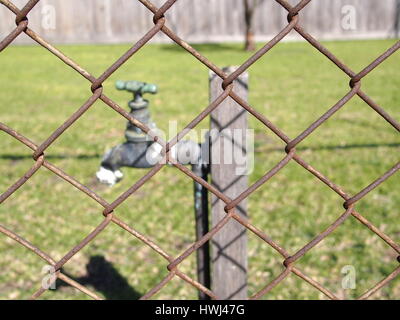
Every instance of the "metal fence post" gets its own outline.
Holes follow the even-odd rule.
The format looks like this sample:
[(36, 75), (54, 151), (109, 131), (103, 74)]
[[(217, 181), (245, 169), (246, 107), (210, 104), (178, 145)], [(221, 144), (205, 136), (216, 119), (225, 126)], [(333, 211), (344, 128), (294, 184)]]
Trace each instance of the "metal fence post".
[[(211, 114), (211, 129), (210, 133), (211, 153), (211, 177), (212, 185), (232, 199), (236, 197), (247, 188), (248, 180), (246, 175), (238, 173), (238, 169), (243, 167), (243, 164), (239, 164), (234, 156), (238, 151), (242, 157), (246, 155), (246, 144), (247, 112), (228, 96)], [(232, 219), (211, 239), (212, 257), (212, 290), (221, 299), (247, 299), (247, 239), (246, 228)], [(212, 226), (216, 225), (226, 214), (224, 210), (225, 203), (214, 195), (211, 197), (211, 218)], [(243, 73), (234, 83), (234, 90), (242, 99), (247, 100), (248, 94), (248, 73)], [(210, 72), (210, 98), (212, 102), (222, 93), (222, 80), (212, 72)], [(246, 199), (237, 206), (237, 212), (246, 216)], [(228, 67), (223, 70), (228, 74), (234, 71), (236, 67)], [(240, 139), (232, 139), (235, 130), (240, 135)]]

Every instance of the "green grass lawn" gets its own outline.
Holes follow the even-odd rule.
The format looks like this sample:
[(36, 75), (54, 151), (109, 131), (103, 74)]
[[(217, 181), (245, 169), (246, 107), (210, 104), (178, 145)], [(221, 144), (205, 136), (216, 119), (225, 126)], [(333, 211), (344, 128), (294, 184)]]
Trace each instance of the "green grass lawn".
[[(250, 103), (293, 139), (349, 91), (348, 77), (327, 59), (306, 43), (281, 43), (250, 69)], [(89, 82), (42, 48), (35, 46), (8, 47), (0, 56), (0, 121), (40, 144), (91, 95)], [(356, 96), (299, 146), (298, 151), (302, 157), (349, 193), (355, 194), (389, 169), (398, 161), (400, 142), (398, 132)], [(0, 206), (0, 224), (18, 233), (58, 260), (102, 221), (102, 207), (46, 169), (42, 167), (28, 182)], [(288, 251), (294, 253), (343, 213), (342, 199), (294, 161), (248, 199), (250, 221), (270, 236)], [(160, 129), (168, 130), (168, 120), (176, 120), (180, 130), (208, 105), (208, 69), (176, 45), (147, 45), (104, 83), (105, 93), (125, 108), (130, 96), (113, 88), (117, 79), (133, 79), (159, 84), (160, 94), (150, 97), (153, 117)], [(149, 248), (114, 224), (109, 227), (65, 265), (64, 271), (105, 298), (136, 298), (145, 293), (167, 275), (166, 262)], [(299, 268), (342, 298), (355, 298), (393, 271), (398, 265), (395, 251), (352, 217), (324, 241), (298, 261)], [(175, 167), (165, 167), (116, 210), (117, 215), (133, 227), (150, 237), (172, 256), (181, 253), (194, 241), (192, 181)], [(47, 159), (111, 202), (144, 174), (147, 170), (125, 169), (125, 179), (112, 189), (98, 184), (94, 176), (104, 151), (123, 141), (125, 119), (99, 101), (46, 151)], [(40, 287), (44, 263), (39, 257), (0, 234), (0, 299), (26, 299)], [(398, 188), (400, 180), (398, 173), (357, 203), (357, 210), (396, 241), (400, 241)], [(396, 119), (400, 121), (400, 54), (396, 53), (362, 81), (363, 90)], [(254, 294), (283, 270), (282, 258), (254, 235), (249, 234), (249, 292)], [(0, 131), (0, 193), (4, 191), (33, 165), (30, 150), (6, 134)], [(249, 179), (253, 183), (285, 156), (284, 144), (259, 122), (250, 116), (250, 126), (255, 129), (255, 169)], [(357, 73), (396, 41), (395, 40), (380, 41), (326, 42), (327, 47)], [(128, 45), (100, 46), (60, 46), (61, 50), (97, 77), (127, 49)], [(323, 295), (293, 274), (263, 298), (270, 299), (323, 299)], [(199, 51), (219, 66), (240, 65), (250, 56), (237, 45), (196, 45)], [(196, 290), (177, 277), (153, 298), (189, 299), (198, 297)], [(43, 299), (88, 299), (85, 295), (67, 285), (59, 285), (58, 289), (44, 293)], [(353, 290), (343, 290), (341, 269), (347, 265), (355, 266), (358, 286)], [(377, 299), (400, 299), (400, 280), (396, 279), (373, 297)], [(195, 278), (195, 260), (193, 254), (181, 265), (181, 270)], [(206, 119), (197, 128), (208, 128), (210, 120)]]

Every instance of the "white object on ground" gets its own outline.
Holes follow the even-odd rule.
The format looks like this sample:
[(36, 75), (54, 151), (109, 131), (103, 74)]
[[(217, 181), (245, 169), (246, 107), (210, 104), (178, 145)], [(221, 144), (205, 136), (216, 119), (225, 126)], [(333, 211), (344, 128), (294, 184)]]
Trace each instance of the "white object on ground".
[(96, 174), (96, 176), (100, 182), (106, 184), (110, 186), (112, 186), (117, 182), (121, 180), (123, 176), (123, 173), (119, 170), (114, 171), (107, 169), (103, 167), (100, 167), (99, 171)]

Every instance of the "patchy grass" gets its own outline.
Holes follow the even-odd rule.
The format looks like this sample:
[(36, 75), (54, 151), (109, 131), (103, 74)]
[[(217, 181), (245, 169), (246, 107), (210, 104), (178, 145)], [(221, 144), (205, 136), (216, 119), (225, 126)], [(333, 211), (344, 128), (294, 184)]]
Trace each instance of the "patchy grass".
[[(348, 92), (348, 77), (328, 60), (305, 43), (281, 43), (250, 69), (250, 103), (293, 138)], [(90, 96), (89, 83), (75, 72), (43, 49), (36, 46), (8, 47), (0, 56), (0, 115), (1, 121), (38, 143), (45, 139)], [(398, 160), (400, 142), (398, 133), (361, 100), (357, 96), (298, 146), (298, 152), (307, 161), (351, 194), (355, 194), (393, 166)], [(102, 221), (102, 207), (42, 167), (26, 184), (0, 206), (0, 224), (16, 232), (58, 260)], [(343, 211), (343, 200), (322, 183), (295, 163), (291, 163), (249, 198), (250, 220), (292, 254), (336, 219)], [(148, 45), (104, 83), (105, 92), (124, 107), (130, 96), (113, 88), (116, 79), (134, 79), (159, 84), (160, 93), (150, 98), (153, 117), (159, 127), (168, 131), (168, 120), (177, 120), (179, 130), (208, 105), (208, 70), (176, 45)], [(167, 274), (166, 261), (126, 232), (112, 224), (65, 265), (65, 272), (107, 299), (134, 299), (145, 293)], [(341, 297), (355, 298), (398, 267), (395, 252), (379, 238), (351, 217), (329, 237), (298, 261), (299, 268)], [(194, 241), (192, 181), (175, 168), (166, 167), (116, 210), (117, 215), (133, 227), (150, 237), (171, 255), (179, 254)], [(94, 175), (105, 150), (123, 141), (124, 119), (101, 102), (97, 103), (46, 151), (47, 159), (111, 202), (147, 171), (124, 169), (125, 179), (113, 189), (97, 184)], [(44, 261), (11, 240), (0, 234), (0, 299), (26, 299), (40, 286)], [(357, 210), (395, 240), (399, 241), (399, 178), (398, 173), (357, 203)], [(400, 79), (398, 75), (400, 57), (398, 52), (363, 80), (363, 90), (396, 119), (400, 118)], [(282, 257), (253, 235), (249, 235), (249, 291), (254, 294), (282, 271)], [(0, 131), (0, 193), (4, 191), (32, 166), (31, 151)], [(326, 42), (326, 46), (355, 71), (359, 71), (390, 46), (395, 40), (382, 41)], [(129, 47), (124, 45), (100, 46), (60, 46), (61, 50), (78, 62), (97, 77)], [(253, 183), (282, 158), (284, 146), (268, 129), (251, 117), (249, 122), (256, 132), (255, 167), (250, 179)], [(292, 274), (264, 298), (271, 299), (319, 299), (325, 296)], [(196, 45), (198, 50), (219, 66), (241, 64), (248, 56), (239, 45)], [(181, 280), (175, 278), (155, 298), (196, 299), (196, 290)], [(68, 286), (60, 284), (57, 290), (46, 292), (42, 297), (46, 299), (87, 299), (85, 295)], [(341, 269), (347, 265), (355, 266), (358, 285), (355, 290), (343, 290)], [(397, 278), (373, 297), (377, 299), (399, 299), (400, 283)], [(195, 278), (193, 254), (182, 265), (182, 271)], [(209, 128), (207, 118), (197, 128)]]

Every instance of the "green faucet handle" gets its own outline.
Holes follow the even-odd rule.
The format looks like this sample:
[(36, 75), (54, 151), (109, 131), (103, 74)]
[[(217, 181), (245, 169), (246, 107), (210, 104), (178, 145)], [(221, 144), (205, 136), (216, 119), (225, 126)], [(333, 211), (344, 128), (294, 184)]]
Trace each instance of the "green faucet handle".
[(136, 81), (125, 81), (117, 80), (115, 84), (116, 89), (121, 90), (127, 90), (125, 91), (131, 92), (136, 95), (140, 95), (140, 96), (146, 93), (156, 94), (158, 89), (156, 85), (154, 84), (147, 83)]

